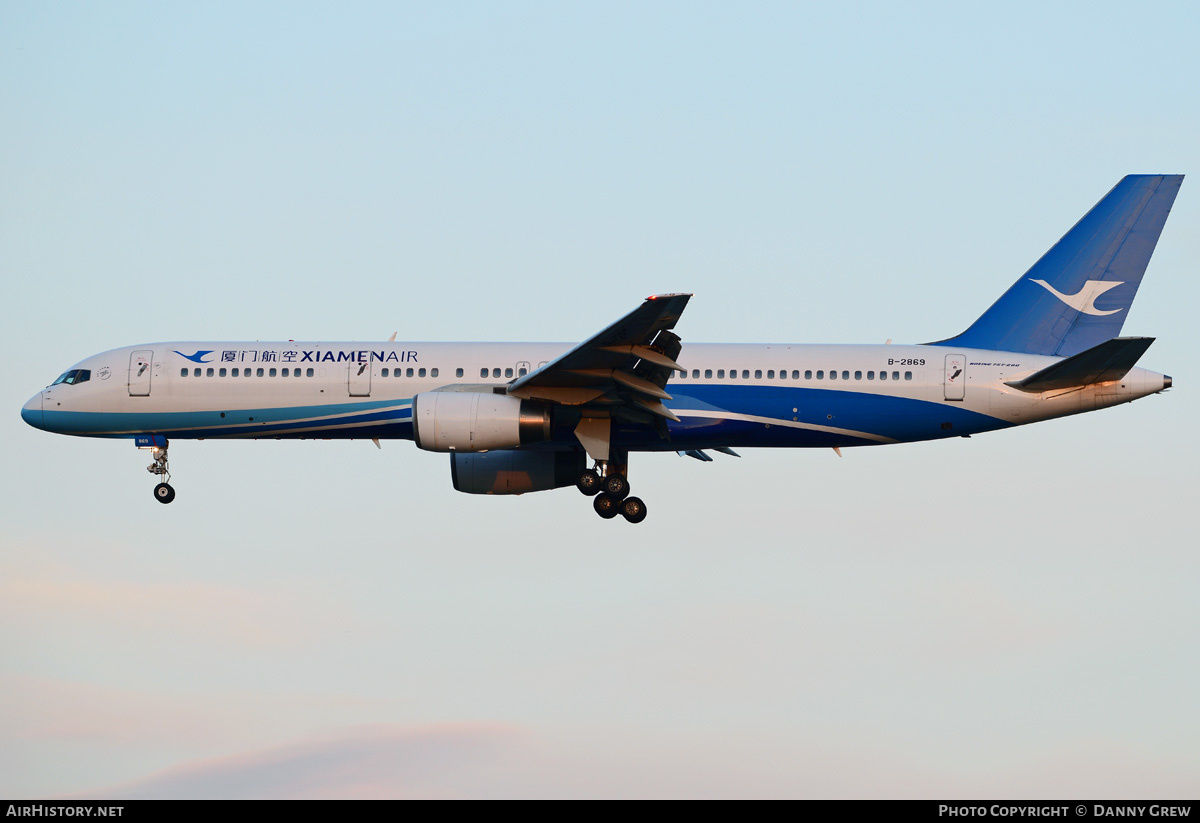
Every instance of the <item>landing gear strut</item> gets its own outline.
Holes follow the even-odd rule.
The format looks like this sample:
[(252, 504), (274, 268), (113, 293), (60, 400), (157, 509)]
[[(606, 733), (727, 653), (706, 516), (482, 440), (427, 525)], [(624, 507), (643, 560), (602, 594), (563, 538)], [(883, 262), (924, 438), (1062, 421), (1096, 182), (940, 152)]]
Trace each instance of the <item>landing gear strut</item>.
[(163, 478), (163, 482), (156, 485), (154, 489), (154, 498), (166, 505), (175, 499), (176, 492), (169, 483), (170, 475), (168, 464), (168, 443), (161, 447), (154, 447), (152, 451), (153, 462), (146, 468), (150, 473)]
[(594, 497), (593, 508), (600, 517), (606, 519), (613, 519), (619, 514), (631, 523), (641, 523), (647, 516), (647, 507), (640, 498), (629, 496), (630, 486), (626, 476), (627, 466), (614, 461), (598, 460), (596, 468), (585, 470), (576, 481), (577, 488), (585, 495)]

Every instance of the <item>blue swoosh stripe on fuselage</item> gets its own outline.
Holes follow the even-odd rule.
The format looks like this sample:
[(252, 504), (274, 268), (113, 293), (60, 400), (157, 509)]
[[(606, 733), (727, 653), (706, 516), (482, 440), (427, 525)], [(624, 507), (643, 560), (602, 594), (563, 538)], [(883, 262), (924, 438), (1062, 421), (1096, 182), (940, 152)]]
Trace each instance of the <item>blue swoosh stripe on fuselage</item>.
[[(671, 448), (702, 443), (715, 438), (716, 443), (732, 437), (730, 445), (763, 446), (856, 445), (881, 443), (880, 439), (907, 442), (978, 433), (1010, 426), (1009, 422), (950, 403), (842, 390), (763, 386), (685, 385), (673, 382), (667, 387), (675, 399), (666, 403), (683, 421), (669, 423)], [(762, 422), (713, 418), (712, 413), (722, 411), (780, 421), (769, 428)], [(706, 412), (704, 416), (689, 416), (689, 410)], [(824, 431), (830, 427), (844, 433)], [(795, 425), (817, 427), (811, 430)], [(868, 437), (854, 437), (856, 432)]]
[[(402, 409), (392, 409), (356, 415), (347, 415), (317, 420), (305, 420), (265, 424), (260, 428), (255, 426), (205, 430), (190, 430), (177, 433), (163, 432), (169, 436), (180, 438), (278, 438), (282, 437), (305, 438), (361, 438), (380, 436), (377, 432), (386, 431), (383, 436), (393, 439), (399, 438), (412, 439), (411, 408), (406, 407)], [(367, 429), (377, 433), (368, 435), (364, 433)]]
[(272, 436), (272, 432), (300, 428), (321, 432), (363, 422), (380, 420), (405, 421), (411, 427), (411, 399), (404, 399), (334, 404), (195, 412), (82, 412), (54, 411), (44, 414), (44, 424), (47, 429), (66, 434), (123, 437), (146, 433), (156, 433), (183, 438), (234, 436)]

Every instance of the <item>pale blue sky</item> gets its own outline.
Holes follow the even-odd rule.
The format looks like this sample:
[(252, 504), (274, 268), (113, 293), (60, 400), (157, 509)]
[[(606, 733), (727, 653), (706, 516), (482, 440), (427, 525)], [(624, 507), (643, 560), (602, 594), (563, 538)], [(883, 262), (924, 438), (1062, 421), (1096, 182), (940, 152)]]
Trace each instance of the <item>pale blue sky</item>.
[(156, 505), (144, 455), (125, 443), (54, 437), (21, 424), (20, 404), (78, 358), (120, 345), (176, 339), (581, 340), (657, 291), (696, 293), (678, 329), (686, 342), (921, 342), (961, 331), (1125, 173), (1200, 173), (1196, 90), (1200, 17), (1193, 4), (701, 4), (0, 4), (0, 339), (8, 356), (0, 428), (8, 469), (0, 483), (0, 795), (309, 796), (1195, 796), (1200, 790), (1195, 527), (1195, 327), (1200, 202), (1186, 179), (1124, 333), (1159, 337), (1143, 364), (1174, 376), (1177, 389), (1126, 407), (968, 440), (833, 452), (755, 452), (705, 465), (663, 454), (636, 458), (632, 482), (651, 510), (645, 524), (601, 523), (574, 489), (508, 499), (454, 493), (445, 459), (402, 443), (175, 443), (171, 456), (178, 501)]

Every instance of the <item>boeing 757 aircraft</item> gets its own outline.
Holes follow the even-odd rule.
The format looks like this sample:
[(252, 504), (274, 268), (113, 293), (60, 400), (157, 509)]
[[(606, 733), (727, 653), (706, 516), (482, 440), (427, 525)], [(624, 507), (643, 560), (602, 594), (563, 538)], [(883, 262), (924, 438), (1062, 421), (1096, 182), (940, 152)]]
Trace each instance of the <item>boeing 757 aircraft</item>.
[(742, 447), (834, 448), (899, 443), (970, 435), (1113, 406), (1171, 388), (1172, 378), (1135, 366), (1154, 338), (1118, 336), (1180, 186), (1183, 175), (1131, 175), (1123, 179), (965, 332), (948, 339), (917, 345), (686, 344), (674, 331), (691, 294), (650, 296), (636, 309), (578, 345), (535, 343), (412, 343), (246, 342), (169, 342), (123, 347), (85, 358), (24, 404), (22, 419), (38, 429), (75, 436), (125, 438), (152, 452), (156, 499), (165, 504), (174, 500), (167, 460), (171, 440), (217, 438), (412, 439), (420, 449), (448, 453), (454, 489), (475, 494), (517, 494), (574, 486), (590, 497), (599, 516), (641, 522), (648, 511), (642, 499), (629, 495), (629, 454), (672, 451), (708, 462), (707, 450), (728, 454)]

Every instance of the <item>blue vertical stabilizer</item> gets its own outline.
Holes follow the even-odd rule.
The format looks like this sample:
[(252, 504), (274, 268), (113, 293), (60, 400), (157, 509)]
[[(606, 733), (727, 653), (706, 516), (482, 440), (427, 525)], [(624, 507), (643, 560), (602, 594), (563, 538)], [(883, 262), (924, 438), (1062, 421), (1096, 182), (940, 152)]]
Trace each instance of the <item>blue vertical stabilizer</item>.
[(1184, 175), (1127, 175), (964, 333), (934, 345), (1022, 352), (1066, 357), (1082, 352), (1119, 335)]

